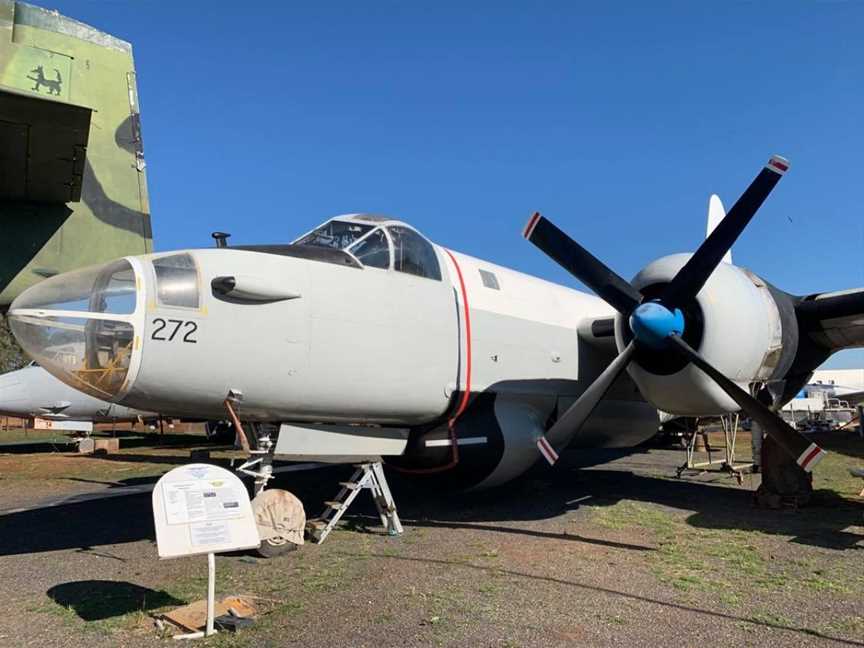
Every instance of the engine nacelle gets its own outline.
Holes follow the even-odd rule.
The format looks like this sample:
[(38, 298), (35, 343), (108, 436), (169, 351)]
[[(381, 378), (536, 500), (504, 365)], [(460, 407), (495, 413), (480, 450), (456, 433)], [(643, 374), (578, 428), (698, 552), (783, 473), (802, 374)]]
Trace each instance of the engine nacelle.
[[(787, 360), (794, 354), (797, 343), (797, 324), (792, 310), (778, 303), (779, 293), (758, 277), (745, 269), (726, 263), (720, 263), (693, 301), (681, 307), (685, 316), (684, 339), (725, 375), (747, 391), (749, 383), (767, 381), (785, 372)], [(680, 415), (716, 415), (738, 410), (737, 404), (704, 373), (669, 350), (654, 351), (640, 348), (627, 370), (644, 397), (661, 410)], [(677, 253), (652, 262), (636, 275), (632, 284), (649, 298), (657, 297), (692, 255)], [(621, 351), (633, 337), (624, 316), (618, 315), (615, 327), (616, 344)]]
[[(543, 394), (498, 394), (486, 392), (474, 395), (469, 407), (454, 425), (458, 446), (458, 463), (442, 471), (437, 470), (452, 463), (452, 437), (446, 423), (412, 429), (406, 452), (401, 457), (387, 457), (388, 463), (419, 479), (428, 477), (436, 489), (445, 488), (454, 490), (485, 489), (506, 483), (530, 469), (540, 458), (535, 441), (546, 432), (548, 418), (557, 410), (562, 411), (571, 405), (575, 397), (557, 397)], [(600, 403), (592, 417), (580, 433), (581, 445), (596, 447), (630, 447), (656, 434), (658, 423), (656, 410), (642, 400), (623, 400), (613, 397)]]

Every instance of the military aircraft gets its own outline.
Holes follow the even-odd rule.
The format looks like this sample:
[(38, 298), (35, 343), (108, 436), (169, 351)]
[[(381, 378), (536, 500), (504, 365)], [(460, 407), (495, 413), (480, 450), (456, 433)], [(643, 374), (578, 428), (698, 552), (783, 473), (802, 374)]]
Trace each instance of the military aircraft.
[[(174, 419), (155, 412), (123, 406), (97, 398), (71, 387), (43, 369), (35, 362), (31, 362), (26, 367), (0, 375), (0, 414), (26, 419), (38, 419), (67, 422), (100, 423), (139, 422), (150, 425), (151, 429), (162, 428), (166, 417), (172, 429)], [(203, 421), (206, 436), (210, 441), (226, 442), (236, 438), (232, 422), (224, 419)], [(185, 422), (203, 422), (198, 419), (186, 418)]]
[(49, 276), (128, 254), (144, 254), (153, 250), (136, 76), (130, 44), (58, 13), (13, 0), (0, 0), (0, 229), (0, 310), (4, 310), (21, 291)]
[(243, 436), (242, 421), (280, 424), (275, 444), (267, 434), (240, 441), (262, 454), (294, 457), (381, 454), (397, 469), (465, 487), (494, 487), (523, 473), (542, 456), (552, 463), (566, 444), (632, 446), (657, 432), (657, 410), (685, 416), (720, 414), (740, 409), (759, 424), (805, 470), (811, 470), (824, 451), (786, 424), (773, 411), (797, 392), (817, 365), (838, 349), (864, 344), (864, 290), (797, 297), (781, 291), (752, 272), (722, 260), (790, 164), (775, 155), (693, 254), (675, 254), (652, 261), (628, 283), (539, 213), (529, 220), (523, 235), (597, 294), (593, 295), (541, 280), (434, 244), (406, 223), (378, 215), (354, 214), (334, 218), (288, 245), (227, 245), (227, 235), (216, 233), (217, 247), (129, 257), (48, 279), (21, 294), (10, 308), (11, 329), (25, 350), (59, 379), (98, 398), (130, 406), (219, 419), (227, 409)]
[(26, 367), (0, 375), (0, 413), (23, 418), (39, 418), (51, 420), (98, 423), (107, 422), (133, 421), (159, 418), (156, 413), (128, 407), (101, 400), (73, 388), (62, 382), (33, 362)]

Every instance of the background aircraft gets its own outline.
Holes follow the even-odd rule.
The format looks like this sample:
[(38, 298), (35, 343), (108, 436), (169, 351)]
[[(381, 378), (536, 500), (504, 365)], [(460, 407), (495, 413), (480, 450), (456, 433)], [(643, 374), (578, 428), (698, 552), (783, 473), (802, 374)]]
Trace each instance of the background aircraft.
[[(39, 418), (53, 420), (98, 423), (133, 422), (140, 421), (155, 427), (165, 417), (155, 412), (123, 406), (96, 398), (69, 386), (33, 362), (26, 367), (0, 375), (0, 414), (23, 418)], [(235, 438), (233, 424), (227, 420), (204, 421), (205, 434), (209, 440), (225, 443)], [(189, 418), (185, 422), (197, 422), (199, 419)]]
[(135, 70), (130, 44), (52, 11), (9, 0), (0, 0), (0, 162), (4, 168), (0, 179), (0, 310), (4, 310), (21, 291), (46, 277), (127, 254), (139, 254), (151, 252), (151, 229)]
[(588, 285), (598, 297), (547, 282), (432, 244), (407, 224), (371, 214), (337, 217), (290, 244), (226, 247), (224, 236), (217, 247), (127, 258), (49, 279), (25, 292), (11, 305), (10, 320), (18, 341), (41, 365), (68, 384), (111, 402), (215, 419), (239, 405), (242, 420), (283, 423), (275, 444), (265, 435), (264, 448), (292, 457), (330, 453), (391, 455), (390, 464), (464, 486), (494, 486), (522, 474), (542, 455), (554, 463), (559, 449), (572, 441), (594, 445), (630, 446), (652, 435), (658, 426), (656, 408), (678, 415), (715, 415), (742, 408), (805, 470), (811, 469), (823, 452), (770, 411), (796, 393), (816, 366), (838, 349), (864, 344), (864, 290), (794, 297), (722, 259), (789, 165), (775, 156), (693, 255), (679, 254), (658, 258), (627, 283), (538, 213), (527, 225), (524, 236)]
[(158, 413), (132, 408), (98, 399), (70, 387), (34, 363), (30, 363), (27, 367), (0, 375), (0, 413), (23, 418), (39, 417), (44, 419), (94, 422), (133, 421), (141, 419), (157, 419)]

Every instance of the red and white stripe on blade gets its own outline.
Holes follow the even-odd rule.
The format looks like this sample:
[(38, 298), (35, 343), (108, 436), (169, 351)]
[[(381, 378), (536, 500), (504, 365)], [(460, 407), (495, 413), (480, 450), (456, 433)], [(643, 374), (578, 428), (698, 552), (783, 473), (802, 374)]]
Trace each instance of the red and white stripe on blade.
[(554, 466), (559, 458), (558, 454), (545, 437), (540, 437), (537, 441), (537, 446), (540, 452), (550, 465)]
[(535, 212), (531, 217), (525, 227), (523, 231), (523, 238), (530, 240), (534, 230), (541, 216), (539, 212)]
[(828, 453), (814, 443), (811, 443), (798, 458), (797, 461), (798, 465), (806, 472), (810, 472), (821, 459)]
[(790, 162), (786, 159), (778, 155), (774, 155), (769, 161), (766, 167), (775, 172), (781, 175), (785, 174), (790, 167)]

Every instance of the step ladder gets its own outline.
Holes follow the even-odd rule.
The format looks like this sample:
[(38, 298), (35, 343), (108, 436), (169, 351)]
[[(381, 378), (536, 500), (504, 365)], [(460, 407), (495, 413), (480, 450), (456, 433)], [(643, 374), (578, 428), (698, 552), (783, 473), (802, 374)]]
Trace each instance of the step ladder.
[(334, 501), (325, 502), (325, 508), (320, 517), (307, 521), (307, 532), (320, 545), (335, 526), (357, 496), (364, 489), (370, 490), (384, 528), (389, 535), (398, 535), (403, 533), (403, 528), (399, 519), (394, 500), (386, 480), (381, 462), (354, 464), (357, 469), (349, 481), (339, 483), (342, 487)]

